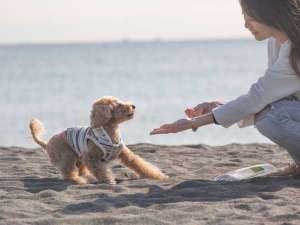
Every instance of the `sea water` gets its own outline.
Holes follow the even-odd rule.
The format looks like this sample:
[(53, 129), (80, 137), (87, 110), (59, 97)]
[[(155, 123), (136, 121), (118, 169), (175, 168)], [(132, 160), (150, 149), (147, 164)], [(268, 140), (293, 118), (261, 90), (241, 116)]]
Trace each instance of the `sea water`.
[(136, 114), (134, 119), (125, 123), (121, 127), (122, 135), (125, 143), (130, 144), (144, 142), (158, 144), (196, 144), (201, 143), (213, 145), (221, 145), (234, 142), (242, 143), (257, 142), (269, 142), (254, 127), (240, 129), (235, 126), (227, 129), (212, 125), (201, 128), (196, 132), (188, 131), (176, 134), (153, 136), (149, 136), (149, 132), (163, 123), (170, 122), (185, 117), (184, 111), (187, 107), (194, 106), (204, 101), (217, 100), (229, 101), (247, 92), (251, 84), (257, 80), (263, 74), (267, 64), (267, 51), (266, 42), (257, 42), (253, 40), (210, 40), (208, 41), (172, 41), (95, 43), (85, 44), (70, 44), (14, 45), (0, 46), (0, 145), (32, 147), (36, 146), (31, 139), (28, 130), (28, 122), (33, 117), (39, 118), (44, 124), (47, 131), (45, 139), (65, 128), (75, 126), (88, 126), (90, 109), (93, 101), (104, 95), (112, 95), (124, 100), (131, 100), (136, 106)]

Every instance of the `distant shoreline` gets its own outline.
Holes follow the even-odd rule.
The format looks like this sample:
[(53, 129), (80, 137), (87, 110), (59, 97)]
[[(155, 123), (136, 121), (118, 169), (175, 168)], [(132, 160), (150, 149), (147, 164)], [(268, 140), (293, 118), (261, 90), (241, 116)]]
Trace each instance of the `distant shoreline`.
[[(256, 142), (250, 143), (241, 143), (235, 142), (222, 145), (214, 145), (201, 143), (195, 144), (155, 144), (144, 142), (138, 142), (140, 143), (127, 144), (127, 146), (131, 146), (136, 147), (145, 145), (149, 146), (165, 148), (168, 147), (173, 147), (177, 148), (184, 147), (198, 148), (206, 146), (206, 147), (215, 148), (223, 147), (236, 146), (234, 145), (241, 146), (245, 146), (243, 147), (252, 146), (256, 146), (265, 145), (273, 147), (277, 146), (278, 145), (267, 143)], [(15, 145), (7, 145), (9, 146), (4, 145), (0, 145), (0, 149), (11, 149), (9, 148), (15, 149), (17, 148), (27, 150), (25, 149), (30, 150), (38, 149), (40, 148), (37, 144), (36, 147), (27, 147)]]
[(249, 38), (234, 38), (216, 39), (218, 38), (212, 39), (161, 39), (157, 38), (159, 39), (139, 40), (128, 39), (105, 41), (106, 40), (100, 41), (82, 41), (84, 42), (78, 41), (71, 41), (53, 42), (49, 41), (41, 42), (15, 42), (9, 43), (11, 42), (6, 42), (0, 43), (0, 47), (4, 47), (23, 46), (43, 46), (64, 45), (94, 45), (101, 44), (105, 45), (116, 44), (145, 44), (150, 43), (148, 44), (159, 43), (177, 43), (196, 42), (194, 43), (201, 42), (207, 42), (226, 41), (230, 41), (228, 42), (237, 41), (254, 41), (253, 39)]

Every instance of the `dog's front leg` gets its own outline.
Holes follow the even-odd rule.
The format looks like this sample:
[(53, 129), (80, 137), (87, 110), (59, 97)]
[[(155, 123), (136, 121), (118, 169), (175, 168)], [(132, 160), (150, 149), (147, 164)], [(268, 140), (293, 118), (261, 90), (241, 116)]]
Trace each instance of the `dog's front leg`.
[(82, 157), (83, 162), (89, 170), (97, 180), (98, 182), (102, 182), (110, 184), (116, 184), (116, 181), (114, 176), (109, 166), (110, 166), (108, 162), (102, 161), (103, 154), (101, 150), (99, 150), (97, 146), (92, 142), (88, 142), (88, 147), (89, 149)]
[(101, 163), (98, 167), (97, 171), (95, 171), (96, 178), (97, 178), (99, 182), (103, 182), (108, 184), (112, 184), (113, 185), (117, 183), (112, 171), (108, 164), (109, 163), (102, 162)]
[(94, 176), (97, 180), (99, 182), (103, 182), (109, 184), (116, 184), (116, 180), (107, 162), (97, 162), (93, 160), (94, 161), (89, 161), (88, 160), (87, 165), (90, 171)]
[(146, 161), (139, 156), (133, 153), (129, 148), (125, 147), (124, 147), (121, 152), (119, 156), (120, 159), (122, 163), (123, 164), (133, 171), (134, 171), (137, 176), (136, 177), (136, 178), (141, 177), (145, 177), (160, 180), (165, 180), (169, 177), (162, 172), (156, 167), (150, 163)]

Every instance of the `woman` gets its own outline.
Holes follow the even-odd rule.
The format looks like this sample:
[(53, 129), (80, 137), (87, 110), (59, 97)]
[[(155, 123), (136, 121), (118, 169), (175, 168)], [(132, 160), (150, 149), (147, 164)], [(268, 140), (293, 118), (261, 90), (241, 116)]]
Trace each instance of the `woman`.
[(237, 98), (225, 104), (214, 102), (203, 103), (193, 108), (186, 109), (187, 119), (181, 119), (173, 123), (163, 125), (153, 130), (150, 135), (158, 134), (175, 133), (185, 130), (190, 129), (196, 130), (199, 127), (213, 123), (218, 124), (226, 128), (238, 122), (239, 127), (243, 127), (255, 124), (256, 128), (265, 136), (274, 142), (286, 149), (295, 162), (285, 168), (285, 173), (295, 173), (300, 172), (300, 61), (300, 0), (240, 0), (245, 22), (245, 26), (254, 36), (256, 40), (260, 41), (268, 39), (268, 68), (263, 76), (255, 83), (251, 87), (248, 93)]

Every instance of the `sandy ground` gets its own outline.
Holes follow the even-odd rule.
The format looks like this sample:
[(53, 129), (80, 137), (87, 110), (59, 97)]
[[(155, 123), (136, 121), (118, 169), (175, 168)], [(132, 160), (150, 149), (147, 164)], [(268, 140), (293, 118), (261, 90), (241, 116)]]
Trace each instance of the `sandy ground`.
[(249, 181), (220, 184), (213, 181), (214, 177), (230, 170), (261, 163), (268, 162), (278, 166), (284, 166), (288, 160), (286, 152), (275, 145), (259, 144), (240, 145), (236, 144), (214, 147), (201, 145), (185, 146), (163, 146), (144, 144), (137, 144), (130, 147), (137, 153), (151, 162), (157, 165), (171, 177), (168, 181), (160, 182), (145, 179), (137, 180), (128, 180), (124, 174), (129, 170), (119, 165), (114, 166), (114, 171), (121, 180), (120, 184), (112, 186), (104, 184), (75, 185), (61, 180), (57, 170), (50, 165), (48, 158), (40, 149), (26, 149), (17, 147), (5, 148), (0, 148), (0, 224), (18, 225), (33, 224), (45, 225), (84, 224), (123, 224), (148, 225), (173, 224), (187, 225), (192, 224), (233, 224), (237, 225), (256, 224), (300, 224), (300, 178), (292, 177), (259, 178)]

